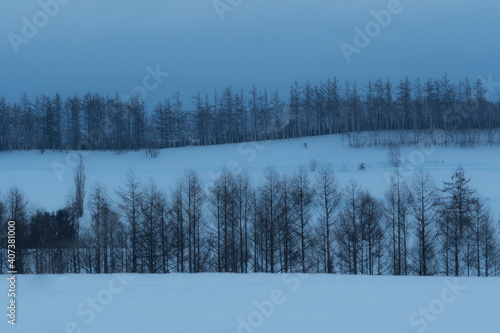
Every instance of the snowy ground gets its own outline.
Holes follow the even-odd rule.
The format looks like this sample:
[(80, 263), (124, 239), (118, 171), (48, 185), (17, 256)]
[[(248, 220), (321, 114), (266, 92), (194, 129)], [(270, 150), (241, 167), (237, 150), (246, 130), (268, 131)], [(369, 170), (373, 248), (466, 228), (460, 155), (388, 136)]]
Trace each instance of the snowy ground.
[[(500, 295), (500, 278), (462, 278), (382, 277), (325, 275), (209, 274), (187, 275), (109, 275), (17, 276), (17, 325), (13, 327), (7, 323), (7, 317), (2, 313), (0, 332), (45, 333), (81, 332), (104, 333), (166, 332), (181, 333), (227, 333), (231, 332), (316, 333), (398, 333), (405, 332), (470, 333), (500, 333)], [(7, 294), (1, 291), (0, 302), (5, 313)], [(4, 274), (1, 285), (3, 290), (7, 287)]]
[[(7, 322), (7, 283), (5, 274), (0, 279), (0, 304), (5, 314), (0, 313), (0, 332), (44, 333), (175, 332), (253, 333), (262, 332), (394, 333), (431, 332), (448, 333), (469, 332), (500, 333), (500, 278), (466, 278), (374, 277), (313, 275), (215, 274), (183, 275), (167, 275), (17, 276), (17, 327), (11, 327)], [(157, 158), (146, 157), (145, 152), (130, 152), (119, 155), (112, 152), (83, 152), (89, 187), (96, 181), (102, 181), (113, 197), (115, 188), (123, 185), (128, 168), (133, 169), (144, 182), (151, 177), (166, 189), (174, 185), (187, 167), (195, 168), (207, 186), (224, 166), (234, 171), (247, 170), (254, 179), (259, 180), (265, 167), (272, 164), (281, 172), (291, 174), (301, 162), (309, 168), (311, 160), (332, 163), (341, 185), (352, 178), (381, 199), (388, 186), (387, 177), (394, 169), (389, 166), (386, 148), (350, 149), (343, 143), (340, 135), (291, 140), (206, 147), (193, 147), (163, 150)], [(9, 186), (18, 185), (23, 189), (32, 204), (52, 210), (61, 208), (72, 185), (72, 174), (75, 163), (76, 152), (63, 153), (53, 152), (15, 152), (0, 154), (0, 189), (4, 192)], [(407, 161), (402, 170), (408, 178), (420, 167), (430, 171), (440, 186), (461, 163), (481, 195), (490, 198), (490, 206), (500, 214), (500, 192), (497, 185), (500, 174), (500, 147), (486, 147), (471, 149), (437, 147), (433, 148), (406, 147), (401, 149), (401, 155)], [(367, 165), (363, 172), (357, 168), (362, 161)]]
[[(115, 188), (123, 185), (128, 168), (133, 169), (142, 180), (146, 181), (151, 177), (162, 186), (168, 190), (188, 167), (195, 169), (207, 186), (224, 166), (234, 171), (247, 170), (254, 179), (260, 179), (264, 168), (269, 165), (274, 165), (281, 172), (291, 174), (300, 163), (308, 166), (313, 159), (320, 163), (329, 162), (333, 164), (340, 183), (345, 184), (349, 179), (353, 178), (380, 199), (388, 188), (387, 177), (394, 170), (389, 164), (387, 156), (388, 148), (373, 148), (353, 149), (348, 147), (339, 135), (330, 136), (238, 144), (203, 147), (192, 147), (162, 150), (157, 158), (148, 158), (144, 152), (127, 152), (119, 155), (113, 152), (83, 152), (87, 178), (87, 189), (95, 182), (100, 181), (108, 187), (109, 192), (113, 197)], [(0, 154), (0, 189), (3, 193), (11, 185), (20, 185), (32, 203), (51, 210), (61, 208), (73, 184), (72, 175), (77, 155), (76, 152), (63, 153), (47, 151), (43, 154), (37, 151)], [(422, 168), (431, 172), (438, 185), (442, 186), (442, 180), (449, 180), (454, 170), (461, 164), (472, 179), (471, 185), (476, 187), (481, 195), (490, 198), (490, 204), (494, 211), (500, 214), (500, 193), (497, 180), (500, 179), (500, 147), (484, 147), (469, 149), (440, 147), (424, 148), (414, 146), (401, 148), (401, 157), (407, 161), (402, 168), (403, 174), (411, 178), (415, 170)], [(367, 168), (362, 172), (358, 167), (363, 161)], [(303, 146), (304, 142), (308, 144), (307, 150)]]

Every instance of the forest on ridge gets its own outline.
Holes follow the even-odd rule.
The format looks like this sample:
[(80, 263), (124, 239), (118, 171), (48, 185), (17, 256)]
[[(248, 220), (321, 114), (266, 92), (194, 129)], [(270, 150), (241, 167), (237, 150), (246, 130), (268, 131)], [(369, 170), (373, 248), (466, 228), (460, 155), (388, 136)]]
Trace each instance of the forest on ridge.
[[(308, 82), (300, 86), (296, 81), (287, 92), (260, 90), (253, 85), (249, 91), (235, 91), (229, 86), (220, 94), (215, 91), (213, 96), (197, 94), (192, 97), (192, 109), (185, 108), (179, 92), (148, 110), (144, 101), (136, 97), (104, 96), (94, 93), (63, 98), (59, 95), (30, 97), (25, 94), (16, 102), (0, 98), (0, 151), (27, 150), (106, 150), (117, 151), (147, 149), (155, 156), (158, 149), (191, 145), (208, 145), (344, 133), (348, 135), (349, 143), (353, 148), (367, 145), (418, 144), (426, 133), (439, 130), (447, 134), (443, 143), (469, 147), (481, 144), (495, 145), (500, 143), (497, 131), (500, 127), (500, 103), (481, 78), (473, 82), (466, 78), (455, 85), (445, 74), (442, 78), (410, 81), (408, 77), (396, 83), (380, 78), (361, 88), (349, 81), (341, 84), (335, 77), (315, 85)], [(360, 139), (359, 133), (373, 133), (368, 139)], [(390, 133), (390, 138), (379, 133)]]

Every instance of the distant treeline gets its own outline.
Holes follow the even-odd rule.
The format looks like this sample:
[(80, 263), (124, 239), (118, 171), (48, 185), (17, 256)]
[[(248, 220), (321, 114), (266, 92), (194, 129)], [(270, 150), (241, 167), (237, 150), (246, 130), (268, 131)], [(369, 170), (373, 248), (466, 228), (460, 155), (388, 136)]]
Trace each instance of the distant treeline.
[[(248, 91), (233, 91), (230, 86), (219, 95), (216, 91), (213, 96), (197, 94), (192, 97), (192, 110), (184, 108), (179, 92), (155, 106), (153, 110), (147, 110), (144, 102), (136, 97), (127, 99), (116, 96), (112, 97), (89, 93), (82, 97), (75, 96), (64, 99), (58, 93), (53, 97), (43, 96), (29, 97), (24, 95), (15, 103), (0, 97), (0, 151), (21, 150), (125, 150), (154, 149), (192, 145), (207, 145), (343, 133), (348, 134), (351, 146), (358, 147), (366, 143), (357, 140), (357, 134), (363, 132), (395, 131), (416, 133), (442, 130), (445, 134), (468, 133), (461, 137), (461, 145), (477, 145), (479, 135), (486, 134), (486, 144), (498, 144), (500, 140), (494, 130), (500, 128), (500, 103), (481, 79), (471, 83), (467, 78), (453, 85), (445, 74), (441, 79), (416, 80), (411, 83), (408, 78), (396, 83), (380, 78), (361, 88), (350, 82), (341, 83), (335, 78), (313, 85), (309, 81), (301, 86), (295, 82), (284, 96), (277, 90), (273, 92), (258, 89), (254, 86)], [(368, 144), (388, 144), (375, 135)], [(457, 143), (457, 136), (450, 135), (444, 143)], [(397, 143), (406, 143), (407, 137), (400, 135)]]
[(17, 271), (25, 273), (103, 273), (126, 272), (149, 273), (246, 272), (303, 272), (357, 274), (488, 276), (500, 275), (500, 243), (497, 217), (493, 217), (485, 202), (470, 185), (463, 169), (459, 167), (446, 183), (436, 186), (430, 174), (418, 171), (408, 179), (396, 172), (390, 179), (383, 199), (376, 199), (353, 180), (340, 188), (330, 165), (313, 166), (310, 171), (300, 166), (292, 176), (281, 175), (272, 167), (266, 168), (262, 181), (255, 183), (245, 172), (236, 174), (225, 169), (206, 187), (194, 171), (189, 170), (168, 193), (152, 180), (142, 184), (131, 170), (123, 186), (111, 197), (105, 187), (97, 183), (90, 189), (87, 206), (82, 206), (85, 195), (85, 178), (82, 160), (75, 172), (75, 191), (64, 208), (52, 213), (39, 208), (31, 208), (19, 187), (8, 189), (1, 198), (0, 215), (0, 274), (7, 271), (7, 219), (16, 221)]

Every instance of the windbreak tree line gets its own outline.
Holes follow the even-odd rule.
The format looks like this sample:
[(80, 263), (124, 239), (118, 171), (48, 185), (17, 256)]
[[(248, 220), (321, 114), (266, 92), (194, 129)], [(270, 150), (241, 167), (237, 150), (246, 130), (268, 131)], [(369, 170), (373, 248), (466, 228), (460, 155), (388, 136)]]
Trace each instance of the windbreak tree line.
[[(287, 92), (259, 90), (254, 86), (248, 91), (235, 91), (230, 87), (210, 96), (198, 93), (192, 97), (192, 108), (186, 109), (178, 92), (148, 111), (145, 102), (135, 97), (125, 99), (118, 96), (102, 96), (96, 93), (63, 98), (58, 94), (52, 97), (42, 95), (31, 98), (24, 94), (16, 103), (0, 97), (0, 151), (23, 150), (124, 150), (155, 149), (193, 145), (208, 145), (342, 133), (347, 135), (351, 146), (419, 143), (423, 134), (438, 130), (445, 132), (444, 144), (471, 146), (481, 143), (498, 144), (500, 140), (497, 131), (500, 127), (500, 104), (492, 88), (481, 79), (471, 83), (467, 78), (455, 84), (445, 75), (440, 79), (416, 80), (412, 82), (407, 78), (396, 83), (380, 78), (360, 88), (353, 82), (340, 82), (335, 78), (314, 85), (309, 82), (299, 86), (296, 81)], [(358, 135), (365, 132), (372, 134), (364, 139)]]
[[(380, 199), (373, 196), (354, 180), (341, 187), (337, 181), (331, 165), (326, 164), (312, 172), (300, 165), (292, 176), (279, 174), (274, 167), (267, 167), (260, 182), (255, 182), (244, 172), (238, 174), (224, 169), (208, 184), (204, 184), (194, 170), (186, 170), (184, 175), (169, 192), (152, 180), (143, 183), (131, 170), (122, 186), (112, 194), (101, 183), (95, 183), (88, 191), (83, 213), (79, 202), (86, 191), (76, 185), (85, 180), (83, 165), (75, 170), (75, 190), (64, 207), (53, 213), (30, 206), (22, 191), (16, 187), (5, 190), (0, 203), (1, 229), (6, 230), (6, 220), (16, 220), (17, 270), (24, 273), (102, 273), (128, 272), (139, 273), (258, 272), (277, 273), (286, 272), (360, 274), (479, 276), (500, 276), (500, 240), (498, 230), (500, 223), (492, 214), (486, 203), (472, 187), (462, 168), (458, 168), (447, 182), (438, 187), (429, 174), (421, 170), (408, 179), (396, 172), (390, 178), (384, 197)], [(7, 271), (6, 238), (3, 232), (0, 255), (0, 274)]]

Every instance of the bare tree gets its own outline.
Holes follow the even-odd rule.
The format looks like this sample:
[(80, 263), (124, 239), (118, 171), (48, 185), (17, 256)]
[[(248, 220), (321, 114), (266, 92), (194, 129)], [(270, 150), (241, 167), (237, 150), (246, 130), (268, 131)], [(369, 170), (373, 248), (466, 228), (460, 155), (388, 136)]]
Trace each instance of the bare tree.
[(75, 195), (75, 201), (78, 217), (82, 217), (84, 210), (85, 188), (86, 177), (83, 159), (80, 153), (79, 156), (78, 161), (74, 171), (74, 175)]
[(199, 177), (194, 170), (187, 169), (183, 180), (185, 184), (183, 188), (184, 218), (186, 219), (185, 224), (188, 228), (187, 232), (188, 250), (188, 265), (190, 273), (196, 273), (201, 271), (201, 251), (204, 244), (202, 237), (204, 236), (205, 226), (203, 218), (203, 208), (205, 200), (205, 195), (203, 186)]
[(464, 243), (466, 232), (471, 225), (473, 202), (473, 196), (475, 192), (469, 185), (470, 179), (465, 178), (465, 170), (460, 166), (454, 173), (451, 178), (451, 182), (444, 182), (444, 188), (443, 192), (447, 195), (444, 208), (449, 213), (446, 226), (451, 243), (450, 249), (450, 253), (452, 257), (454, 270), (453, 272), (455, 276), (459, 276), (461, 272), (461, 266), (460, 264), (463, 260), (463, 255)]
[(474, 198), (472, 203), (473, 207), (472, 213), (471, 234), (471, 241), (473, 242), (472, 259), (472, 265), (476, 270), (478, 276), (489, 276), (494, 270), (494, 265), (498, 258), (498, 244), (497, 244), (495, 227), (493, 225), (493, 219), (491, 215), (491, 211), (486, 206), (485, 200), (480, 198)]
[(239, 249), (239, 271), (242, 273), (248, 273), (248, 265), (250, 256), (249, 251), (249, 227), (254, 207), (253, 203), (254, 192), (253, 190), (250, 176), (246, 173), (240, 173), (235, 177), (235, 181), (236, 189), (235, 187), (236, 199), (236, 216), (238, 221)]
[(233, 272), (235, 258), (235, 254), (232, 250), (236, 248), (234, 236), (233, 227), (236, 222), (235, 207), (235, 188), (234, 175), (228, 169), (223, 169), (218, 178), (214, 180), (214, 184), (210, 189), (210, 203), (214, 222), (216, 245), (217, 272)]
[(430, 275), (435, 273), (435, 256), (436, 254), (435, 243), (437, 235), (437, 225), (439, 217), (439, 197), (437, 193), (437, 189), (431, 176), (429, 173), (425, 174), (421, 169), (415, 176), (411, 185), (411, 192), (408, 199), (409, 207), (409, 211), (412, 218), (412, 228), (416, 238), (415, 250), (416, 254), (416, 265), (415, 269), (419, 275)]
[(130, 228), (131, 247), (132, 255), (132, 272), (136, 274), (138, 267), (139, 245), (140, 241), (139, 236), (140, 208), (142, 195), (140, 182), (132, 170), (129, 170), (127, 174), (127, 180), (125, 189), (118, 189), (117, 193), (120, 199), (119, 205), (128, 224)]
[(339, 186), (336, 180), (333, 172), (333, 168), (331, 164), (328, 164), (321, 167), (317, 174), (316, 185), (317, 201), (317, 205), (319, 208), (319, 214), (320, 232), (322, 236), (324, 245), (325, 262), (326, 273), (333, 273), (332, 242), (333, 244), (333, 228), (336, 221), (341, 199), (341, 195), (339, 190)]
[(185, 184), (181, 181), (178, 181), (176, 188), (172, 189), (171, 196), (171, 206), (170, 223), (173, 227), (174, 231), (174, 240), (173, 244), (176, 258), (175, 267), (176, 272), (185, 272), (185, 263), (186, 241), (185, 222), (183, 206), (183, 193)]
[(344, 207), (340, 217), (339, 224), (335, 230), (335, 234), (338, 246), (337, 249), (337, 256), (339, 257), (340, 271), (343, 273), (358, 275), (359, 243), (360, 214), (361, 192), (359, 185), (355, 181), (351, 179), (345, 188)]
[(293, 210), (293, 215), (297, 226), (296, 228), (300, 241), (300, 256), (302, 273), (307, 273), (306, 262), (306, 252), (308, 248), (310, 232), (311, 211), (313, 207), (315, 192), (313, 187), (312, 187), (305, 167), (301, 165), (298, 170), (294, 175), (292, 179), (292, 187), (291, 196), (294, 209)]
[(359, 217), (359, 253), (360, 273), (372, 275), (375, 274), (381, 274), (383, 267), (383, 258), (384, 230), (382, 226), (383, 208), (383, 204), (378, 200), (373, 197), (367, 192), (362, 192), (360, 196)]
[(279, 231), (278, 226), (278, 221), (280, 206), (280, 182), (279, 175), (274, 167), (269, 166), (264, 170), (264, 178), (259, 188), (259, 202), (257, 206), (259, 213), (258, 225), (257, 227), (260, 232), (260, 236), (263, 236), (258, 244), (260, 244), (261, 248), (259, 252), (262, 256), (264, 269), (267, 272), (275, 273), (277, 268), (278, 240)]
[(140, 207), (141, 211), (140, 243), (143, 250), (142, 257), (145, 264), (144, 271), (150, 273), (154, 273), (158, 272), (161, 266), (162, 250), (161, 230), (166, 216), (166, 195), (158, 187), (155, 182), (151, 179), (143, 191), (141, 203)]
[(298, 248), (296, 245), (297, 239), (297, 235), (295, 226), (293, 222), (292, 212), (293, 204), (291, 196), (291, 179), (285, 174), (280, 181), (280, 196), (279, 222), (280, 258), (281, 272), (293, 272), (297, 259), (299, 256), (297, 252)]
[(408, 275), (408, 245), (409, 241), (408, 212), (408, 199), (409, 191), (406, 182), (398, 171), (396, 174), (391, 177), (389, 190), (385, 192), (386, 202), (386, 213), (388, 226), (391, 231), (390, 243), (391, 247), (392, 263), (392, 273), (395, 275)]
[(107, 249), (108, 243), (107, 232), (111, 209), (110, 208), (110, 201), (107, 194), (106, 189), (102, 184), (96, 183), (94, 186), (89, 203), (88, 202), (91, 216), (91, 226), (92, 236), (95, 240), (95, 253), (94, 257), (95, 265), (95, 273), (99, 273), (106, 272), (107, 268)]

